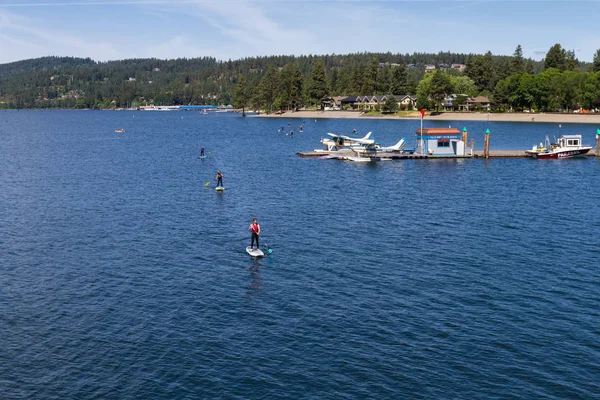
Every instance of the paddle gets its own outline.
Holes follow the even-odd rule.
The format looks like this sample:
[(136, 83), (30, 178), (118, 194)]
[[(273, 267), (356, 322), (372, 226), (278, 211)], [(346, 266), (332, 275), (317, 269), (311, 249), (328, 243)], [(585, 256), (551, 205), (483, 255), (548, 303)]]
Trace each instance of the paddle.
[(206, 182), (205, 186), (204, 184), (205, 187), (210, 185), (211, 181), (207, 182)]

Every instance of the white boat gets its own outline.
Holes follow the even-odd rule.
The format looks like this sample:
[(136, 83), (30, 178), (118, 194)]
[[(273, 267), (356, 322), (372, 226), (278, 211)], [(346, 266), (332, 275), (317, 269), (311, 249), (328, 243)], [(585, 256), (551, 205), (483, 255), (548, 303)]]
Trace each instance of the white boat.
[(579, 157), (585, 156), (592, 148), (591, 146), (582, 146), (582, 135), (563, 135), (558, 139), (556, 143), (551, 143), (547, 135), (546, 138), (545, 143), (538, 145), (540, 146), (534, 145), (531, 150), (526, 150), (526, 155), (536, 159), (559, 159)]

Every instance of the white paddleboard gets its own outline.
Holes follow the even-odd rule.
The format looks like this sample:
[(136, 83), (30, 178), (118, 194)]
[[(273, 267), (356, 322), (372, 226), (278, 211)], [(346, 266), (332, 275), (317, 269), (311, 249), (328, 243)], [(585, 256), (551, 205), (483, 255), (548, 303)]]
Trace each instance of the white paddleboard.
[(217, 191), (224, 191), (225, 189), (224, 187), (220, 186), (219, 186), (214, 189)]
[(263, 251), (259, 249), (253, 249), (252, 247), (248, 246), (246, 247), (246, 251), (250, 256), (255, 257), (263, 257), (264, 255)]
[(202, 159), (206, 158), (206, 156), (199, 156), (200, 159)]

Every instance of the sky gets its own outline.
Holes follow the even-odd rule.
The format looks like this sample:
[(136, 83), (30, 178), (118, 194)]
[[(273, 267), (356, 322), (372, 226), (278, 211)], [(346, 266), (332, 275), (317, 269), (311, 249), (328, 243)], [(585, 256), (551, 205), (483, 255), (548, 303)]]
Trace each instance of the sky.
[(553, 0), (278, 0), (0, 0), (0, 63), (47, 56), (89, 57), (97, 61), (152, 57), (161, 59), (190, 58), (209, 56), (222, 60), (275, 55), (342, 54), (359, 52), (434, 53), (441, 51), (482, 54), (489, 51), (496, 55), (512, 55), (520, 43), (525, 57), (541, 60), (552, 45), (559, 43), (563, 48), (574, 51), (578, 60), (591, 62), (600, 45), (600, 0), (575, 1)]

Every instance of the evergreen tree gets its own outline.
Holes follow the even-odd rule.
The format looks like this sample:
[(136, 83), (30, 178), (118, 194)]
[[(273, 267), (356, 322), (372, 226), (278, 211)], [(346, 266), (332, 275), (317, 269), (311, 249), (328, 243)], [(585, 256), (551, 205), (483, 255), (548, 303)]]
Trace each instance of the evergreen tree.
[(575, 53), (573, 49), (569, 51), (565, 51), (565, 70), (571, 71), (575, 71), (578, 70), (579, 66), (579, 60), (575, 57)]
[(530, 59), (528, 59), (525, 65), (525, 73), (530, 74), (534, 74), (535, 72), (535, 67), (533, 61)]
[(323, 100), (327, 97), (330, 92), (327, 85), (324, 66), (322, 61), (317, 61), (314, 66), (312, 72), (309, 83), (308, 84), (307, 93), (310, 104), (316, 104), (320, 109)]
[(376, 90), (377, 94), (382, 94), (389, 93), (391, 84), (391, 68), (387, 65), (382, 68), (378, 68), (377, 73), (376, 86)]
[(521, 74), (525, 72), (525, 66), (522, 51), (521, 45), (519, 44), (515, 50), (513, 57), (510, 62), (510, 74)]
[(566, 67), (566, 55), (564, 50), (560, 44), (556, 44), (550, 48), (545, 57), (544, 62), (544, 69), (555, 68), (562, 72)]
[(285, 106), (289, 109), (295, 109), (302, 104), (302, 97), (303, 79), (299, 67), (296, 63), (289, 63), (281, 70), (281, 75), (279, 91), (283, 106)]
[(270, 66), (265, 74), (261, 80), (258, 87), (257, 100), (260, 108), (266, 109), (264, 110), (269, 113), (273, 111), (274, 103), (277, 96), (278, 88), (279, 84), (278, 79), (278, 72), (274, 66)]
[(388, 94), (385, 102), (383, 103), (382, 108), (382, 113), (393, 113), (397, 112), (398, 108), (398, 103), (396, 99), (393, 94)]
[(593, 60), (593, 67), (592, 71), (595, 72), (599, 72), (600, 70), (600, 49), (598, 49), (595, 54)]
[(331, 71), (330, 86), (330, 87), (332, 95), (338, 95), (340, 92), (338, 86), (338, 77), (339, 73), (337, 68), (335, 68)]
[[(511, 62), (508, 58), (504, 58), (496, 62), (495, 73), (496, 82), (500, 80), (505, 79), (509, 76), (511, 75)], [(523, 68), (524, 70), (524, 65)]]
[(242, 108), (242, 116), (246, 117), (245, 116), (245, 109), (249, 101), (250, 97), (249, 92), (244, 75), (240, 75), (238, 82), (235, 88), (233, 101), (235, 108)]
[(400, 64), (400, 65), (394, 68), (393, 70), (391, 88), (391, 93), (398, 95), (405, 95), (409, 93), (408, 88), (408, 76), (406, 68), (404, 64)]
[(497, 81), (495, 71), (493, 60), (491, 52), (488, 51), (484, 56), (470, 56), (467, 63), (465, 73), (474, 81), (477, 86), (479, 91), (492, 91)]
[(370, 64), (365, 68), (363, 83), (361, 89), (361, 95), (373, 95), (377, 94), (376, 86), (377, 74), (379, 68), (379, 64), (376, 58), (373, 58)]

